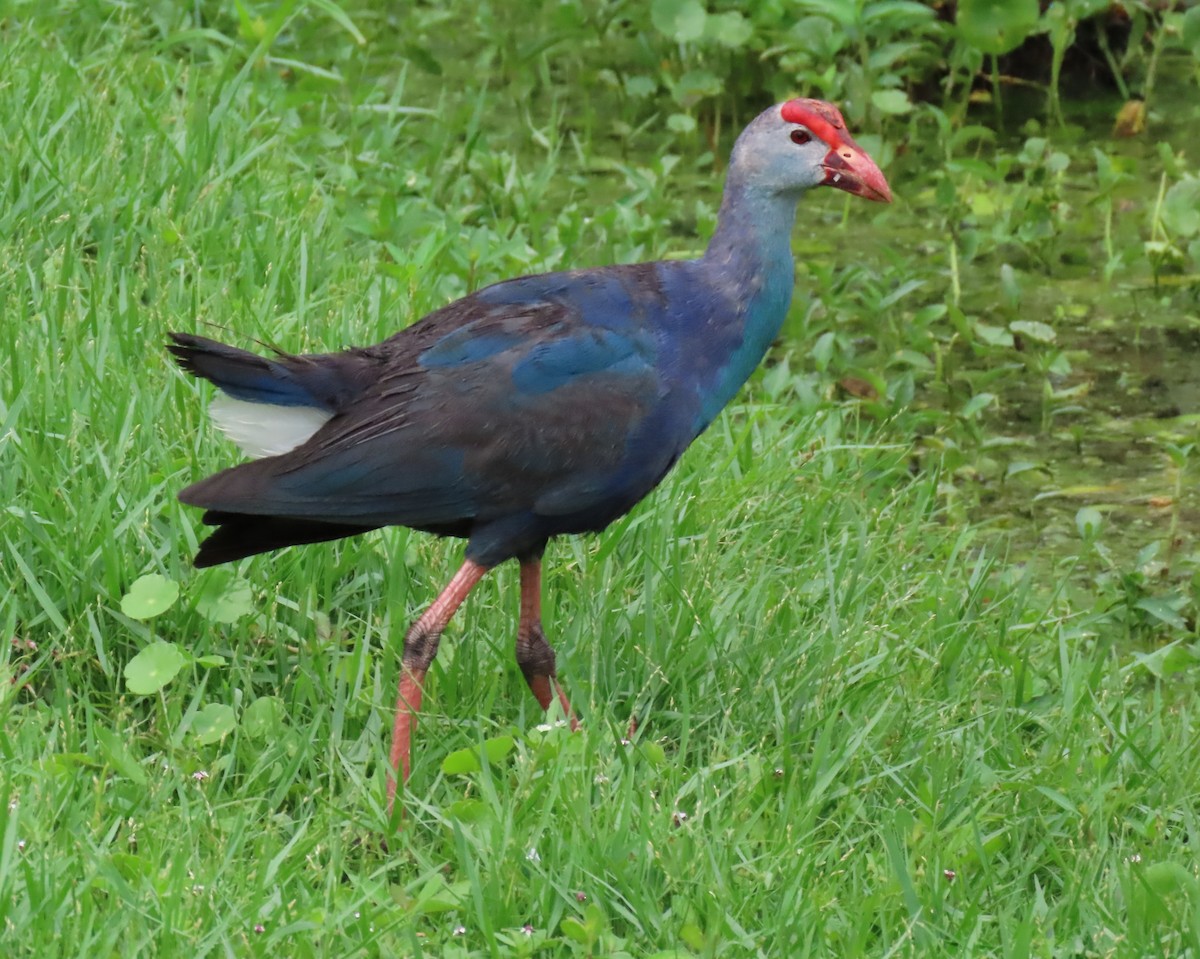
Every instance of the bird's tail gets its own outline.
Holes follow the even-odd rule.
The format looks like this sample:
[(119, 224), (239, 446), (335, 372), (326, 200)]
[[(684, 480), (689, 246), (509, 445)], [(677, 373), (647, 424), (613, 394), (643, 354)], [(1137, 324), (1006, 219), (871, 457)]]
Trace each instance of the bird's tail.
[(168, 350), (183, 370), (213, 382), (225, 395), (214, 400), (210, 411), (215, 423), (249, 455), (258, 457), (282, 454), (306, 441), (329, 419), (348, 406), (375, 377), (378, 361), (363, 351), (297, 356), (280, 353), (269, 358), (192, 334), (172, 333)]
[(374, 363), (363, 351), (350, 350), (342, 353), (298, 356), (281, 353), (271, 359), (203, 337), (184, 333), (170, 333), (171, 342), (167, 348), (182, 369), (210, 381), (231, 397), (249, 402), (281, 406), (306, 406), (337, 414), (366, 384)]
[(195, 567), (202, 568), (229, 562), (249, 556), (290, 546), (327, 541), (362, 534), (378, 527), (365, 525), (327, 523), (292, 517), (261, 516), (221, 512), (209, 510), (204, 517), (204, 522), (219, 528), (204, 540), (195, 559)]

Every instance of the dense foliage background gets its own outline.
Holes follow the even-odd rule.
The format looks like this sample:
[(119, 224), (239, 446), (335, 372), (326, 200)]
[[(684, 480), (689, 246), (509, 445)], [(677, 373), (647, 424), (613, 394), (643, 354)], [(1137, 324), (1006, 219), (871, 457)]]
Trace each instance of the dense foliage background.
[[(8, 589), (0, 598), (0, 950), (4, 955), (863, 956), (1200, 956), (1195, 686), (1200, 669), (1195, 431), (1200, 397), (1200, 6), (1185, 2), (820, 0), (596, 2), (7, 2), (0, 4), (0, 562)], [(516, 572), (486, 581), (450, 630), (433, 673), (403, 824), (384, 814), (385, 744), (403, 629), (454, 568), (458, 547), (399, 529), (198, 573), (189, 564), (203, 528), (173, 493), (237, 455), (206, 428), (206, 391), (172, 370), (162, 347), (171, 328), (313, 352), (378, 340), (452, 298), (517, 273), (698, 253), (714, 223), (725, 156), (740, 126), (769, 103), (795, 94), (832, 98), (889, 177), (898, 201), (885, 209), (819, 190), (800, 209), (794, 311), (765, 368), (650, 500), (599, 538), (563, 540), (548, 553), (546, 624), (585, 728), (575, 736), (541, 717), (512, 664)]]

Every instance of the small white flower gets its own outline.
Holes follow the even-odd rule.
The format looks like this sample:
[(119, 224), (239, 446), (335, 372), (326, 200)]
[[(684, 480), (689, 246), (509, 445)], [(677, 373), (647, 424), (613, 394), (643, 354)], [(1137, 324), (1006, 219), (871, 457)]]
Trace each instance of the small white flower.
[(462, 936), (466, 934), (466, 929), (464, 925), (459, 925), (453, 928), (452, 934), (455, 936)]
[(204, 770), (196, 770), (191, 777), (195, 782), (203, 782), (209, 778), (209, 773)]
[(532, 847), (527, 851), (525, 858), (531, 862), (540, 862), (541, 858), (536, 848)]

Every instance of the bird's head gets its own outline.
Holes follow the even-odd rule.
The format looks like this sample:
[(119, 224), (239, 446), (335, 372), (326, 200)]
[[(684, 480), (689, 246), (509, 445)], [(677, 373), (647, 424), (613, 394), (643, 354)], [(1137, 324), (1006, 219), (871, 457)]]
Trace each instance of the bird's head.
[(876, 164), (853, 140), (838, 109), (830, 103), (813, 99), (793, 99), (768, 109), (748, 126), (735, 145), (733, 163), (760, 186), (779, 193), (798, 193), (816, 186), (830, 186), (877, 202), (891, 202), (892, 195), (886, 180)]

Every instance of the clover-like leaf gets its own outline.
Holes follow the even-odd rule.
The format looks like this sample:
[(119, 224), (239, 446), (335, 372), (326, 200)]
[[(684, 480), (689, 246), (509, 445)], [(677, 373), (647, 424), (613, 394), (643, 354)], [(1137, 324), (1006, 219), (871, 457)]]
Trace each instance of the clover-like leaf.
[(282, 700), (275, 696), (263, 696), (254, 700), (245, 710), (243, 716), (243, 725), (247, 735), (256, 740), (264, 740), (279, 736), (285, 727), (286, 717), (286, 708)]
[(137, 620), (148, 620), (164, 612), (178, 600), (179, 588), (177, 583), (159, 574), (147, 574), (136, 579), (121, 601), (121, 611), (130, 618)]
[(698, 40), (704, 34), (707, 17), (707, 12), (699, 0), (654, 0), (651, 6), (651, 20), (656, 29), (678, 43), (686, 43)]
[(219, 569), (208, 574), (197, 600), (197, 610), (211, 622), (229, 625), (254, 611), (253, 597), (249, 584), (227, 570)]
[(127, 689), (137, 695), (150, 695), (157, 692), (171, 682), (186, 663), (186, 657), (174, 643), (162, 641), (155, 641), (145, 648), (126, 664), (124, 673)]
[[(480, 749), (472, 747), (455, 751), (446, 756), (442, 764), (442, 772), (447, 775), (464, 775), (481, 770)], [(512, 736), (499, 736), (484, 741), (483, 750), (490, 764), (498, 763), (512, 750), (515, 744)]]
[(201, 745), (208, 745), (217, 742), (233, 731), (237, 723), (235, 711), (230, 705), (213, 703), (204, 707), (196, 716), (190, 729)]
[(997, 55), (1009, 52), (1021, 44), (1037, 24), (1040, 12), (1038, 0), (959, 0), (956, 17), (959, 34), (964, 42), (982, 52)]

